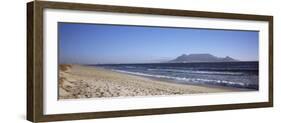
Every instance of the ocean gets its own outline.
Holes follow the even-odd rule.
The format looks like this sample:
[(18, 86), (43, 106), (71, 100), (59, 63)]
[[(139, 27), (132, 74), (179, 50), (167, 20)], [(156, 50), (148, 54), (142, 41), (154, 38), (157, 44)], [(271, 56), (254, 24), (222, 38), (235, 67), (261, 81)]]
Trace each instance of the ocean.
[(258, 75), (259, 71), (258, 62), (218, 62), (216, 63), (156, 63), (134, 64), (110, 64), (94, 65), (94, 66), (100, 67), (114, 71), (123, 73), (136, 75), (141, 76), (158, 79), (167, 80), (173, 82), (184, 84), (205, 85), (221, 86), (230, 87), (251, 89), (258, 90), (259, 88), (259, 82)]

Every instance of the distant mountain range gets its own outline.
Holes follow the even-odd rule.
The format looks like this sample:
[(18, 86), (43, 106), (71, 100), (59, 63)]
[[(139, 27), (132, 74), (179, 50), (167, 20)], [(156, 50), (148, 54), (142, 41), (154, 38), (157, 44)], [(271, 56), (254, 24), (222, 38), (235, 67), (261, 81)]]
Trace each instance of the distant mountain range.
[(180, 56), (179, 56), (176, 58), (168, 62), (171, 63), (183, 63), (204, 62), (234, 62), (239, 60), (236, 60), (228, 56), (227, 56), (223, 58), (214, 56), (215, 55), (207, 54), (190, 54), (188, 55), (184, 54)]

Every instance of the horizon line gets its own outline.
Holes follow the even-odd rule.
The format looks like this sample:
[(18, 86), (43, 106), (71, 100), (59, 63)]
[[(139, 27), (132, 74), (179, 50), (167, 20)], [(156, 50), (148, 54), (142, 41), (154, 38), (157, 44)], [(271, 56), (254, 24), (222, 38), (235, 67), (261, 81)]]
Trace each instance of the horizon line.
[(83, 64), (77, 63), (59, 63), (59, 65), (67, 64), (74, 65), (76, 64), (81, 65), (113, 65), (117, 64), (115, 65), (122, 64), (182, 64), (197, 63), (223, 63), (238, 62), (259, 62), (259, 60), (251, 60), (247, 61), (235, 61), (219, 62), (180, 62), (182, 63), (178, 62), (177, 63), (175, 62), (140, 62), (124, 63), (93, 63), (89, 64), (88, 62), (88, 64), (84, 64), (83, 62)]

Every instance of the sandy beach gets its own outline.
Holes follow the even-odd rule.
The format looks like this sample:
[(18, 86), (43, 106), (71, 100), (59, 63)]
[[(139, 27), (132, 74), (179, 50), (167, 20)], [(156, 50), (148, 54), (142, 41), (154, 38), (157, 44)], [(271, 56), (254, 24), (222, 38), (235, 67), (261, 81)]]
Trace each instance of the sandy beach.
[(195, 85), (179, 84), (163, 81), (165, 80), (156, 80), (149, 78), (121, 73), (105, 69), (90, 66), (72, 65), (60, 65), (59, 74), (59, 99), (67, 99), (90, 98), (117, 97), (136, 96), (168, 95), (191, 94), (204, 93), (227, 92), (237, 91), (241, 91), (241, 89), (221, 87), (211, 87)]

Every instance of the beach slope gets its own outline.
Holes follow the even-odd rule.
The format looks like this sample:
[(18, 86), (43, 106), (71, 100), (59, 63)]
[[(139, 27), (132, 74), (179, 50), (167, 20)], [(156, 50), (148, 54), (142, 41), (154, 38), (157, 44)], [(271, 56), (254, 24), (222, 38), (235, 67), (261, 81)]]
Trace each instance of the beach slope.
[(212, 87), (182, 84), (178, 84), (170, 82), (167, 82), (163, 80), (156, 80), (149, 78), (121, 73), (116, 72), (109, 70), (90, 66), (74, 65), (60, 65), (59, 70), (59, 99), (67, 99), (90, 98), (113, 97), (141, 96), (164, 95), (196, 94), (197, 93), (207, 93), (224, 92), (239, 91), (238, 89), (232, 88), (216, 87)]

